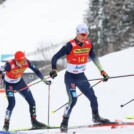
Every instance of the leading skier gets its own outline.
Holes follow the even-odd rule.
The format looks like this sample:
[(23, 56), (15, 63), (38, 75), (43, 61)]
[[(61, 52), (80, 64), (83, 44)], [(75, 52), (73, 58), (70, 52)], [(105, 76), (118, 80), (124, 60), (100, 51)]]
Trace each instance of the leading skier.
[(93, 122), (98, 123), (105, 123), (109, 121), (110, 120), (102, 118), (99, 114), (97, 97), (95, 95), (93, 88), (91, 88), (90, 84), (87, 79), (84, 73), (84, 72), (86, 68), (86, 64), (88, 61), (90, 57), (99, 70), (101, 74), (104, 78), (104, 81), (107, 81), (109, 77), (108, 75), (103, 69), (96, 55), (93, 47), (93, 43), (87, 38), (89, 33), (87, 25), (85, 23), (81, 23), (83, 24), (78, 25), (76, 29), (76, 38), (71, 40), (64, 45), (52, 58), (51, 63), (52, 69), (50, 72), (50, 74), (51, 78), (55, 78), (57, 75), (57, 60), (62, 57), (65, 56), (66, 56), (67, 63), (67, 67), (65, 75), (65, 82), (67, 94), (68, 94), (69, 102), (65, 109), (65, 110), (61, 124), (60, 128), (62, 132), (67, 132), (68, 127), (68, 123), (72, 110), (75, 105), (77, 101), (77, 97), (76, 88), (77, 86), (83, 94), (87, 97), (90, 102), (91, 105)]

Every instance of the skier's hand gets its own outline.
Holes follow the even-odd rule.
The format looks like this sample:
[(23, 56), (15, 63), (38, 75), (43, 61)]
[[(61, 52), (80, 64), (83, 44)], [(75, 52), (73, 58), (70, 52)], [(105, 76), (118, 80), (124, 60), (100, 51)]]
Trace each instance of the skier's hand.
[(50, 76), (53, 80), (57, 75), (57, 70), (56, 69), (52, 69), (50, 72)]
[(2, 71), (0, 71), (0, 78), (2, 78), (3, 80), (4, 76), (4, 75)]
[(0, 78), (2, 78), (2, 73), (0, 73)]
[(46, 80), (45, 77), (42, 81), (47, 85), (51, 85), (51, 81), (50, 80)]
[(102, 69), (101, 74), (104, 78), (103, 82), (104, 80), (104, 82), (107, 81), (108, 81), (109, 77), (107, 73), (103, 70)]
[(0, 75), (1, 77), (3, 72), (1, 71), (0, 71)]

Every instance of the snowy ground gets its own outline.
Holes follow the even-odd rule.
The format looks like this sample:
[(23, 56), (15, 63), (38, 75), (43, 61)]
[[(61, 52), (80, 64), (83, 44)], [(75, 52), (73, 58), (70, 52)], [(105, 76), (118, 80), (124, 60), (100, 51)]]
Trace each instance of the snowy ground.
[[(69, 129), (68, 134), (133, 134), (134, 132), (134, 128), (132, 127), (128, 127), (130, 128), (120, 128), (116, 129), (104, 128), (93, 129), (89, 129), (85, 128), (86, 129), (82, 128), (84, 129), (76, 129), (70, 130)], [(44, 131), (40, 130), (42, 131), (37, 130), (39, 131), (24, 132), (17, 132), (17, 134), (57, 134), (55, 133), (59, 134), (57, 133), (61, 134), (60, 133), (58, 129), (56, 130), (42, 130)]]
[[(98, 98), (100, 115), (103, 117), (108, 118), (112, 120), (118, 119), (126, 121), (125, 116), (130, 115), (134, 115), (134, 108), (133, 110), (134, 101), (122, 108), (119, 106), (134, 98), (133, 94), (134, 94), (133, 86), (134, 77), (125, 77), (123, 78), (109, 79), (109, 81), (95, 86), (94, 90)], [(132, 61), (131, 57), (134, 57), (134, 48), (130, 48), (125, 50), (107, 55), (99, 59), (100, 60), (104, 68), (108, 73), (111, 77), (114, 76), (118, 76), (122, 75), (133, 74), (134, 63)], [(65, 70), (64, 71), (59, 72), (57, 77), (53, 81), (52, 79), (52, 84), (50, 88), (50, 108), (49, 125), (54, 126), (59, 126), (61, 122), (64, 108), (61, 109), (54, 114), (53, 115), (52, 110), (55, 110), (64, 104), (68, 101), (65, 89), (64, 80), (63, 82)], [(27, 128), (31, 127), (31, 125), (28, 106), (24, 99), (16, 92), (16, 105), (13, 112), (11, 119), (10, 130), (14, 129), (23, 128)], [(90, 104), (83, 94), (82, 96), (78, 97), (78, 101), (72, 112), (69, 123), (69, 126), (86, 125), (92, 123), (92, 118), (91, 113)], [(36, 101), (37, 109), (37, 119), (47, 124), (48, 122), (48, 87), (41, 82), (41, 83), (35, 85), (30, 88)], [(134, 127), (130, 127), (126, 128), (112, 129), (108, 128), (92, 129), (93, 128), (88, 129), (68, 130), (71, 134), (74, 130), (78, 133), (107, 134), (132, 134), (134, 131)], [(0, 108), (1, 106), (0, 115), (0, 129), (2, 130), (5, 112), (7, 105), (7, 101), (4, 94), (0, 94)], [(86, 74), (89, 79), (97, 78), (101, 78), (101, 77), (97, 69), (92, 62), (87, 64)], [(52, 133), (59, 132), (59, 130), (43, 130), (39, 131), (30, 132), (33, 133), (39, 134)], [(89, 83), (92, 85), (98, 81), (94, 81)], [(80, 93), (77, 88), (77, 93)]]
[[(77, 24), (83, 22), (83, 18), (84, 10), (86, 10), (88, 0), (69, 0), (65, 1), (61, 0), (53, 1), (55, 0), (13, 0), (9, 0), (0, 6), (0, 43), (2, 47), (0, 50), (0, 54), (10, 52), (8, 53), (13, 53), (18, 50), (18, 47), (14, 47), (17, 45), (22, 50), (26, 52), (32, 51), (40, 44), (48, 45), (51, 40), (51, 43), (55, 43), (63, 41), (74, 36), (75, 36), (75, 28)], [(132, 102), (126, 106), (122, 108), (119, 106), (134, 98), (134, 83), (134, 77), (125, 77), (127, 78), (110, 79), (107, 83), (102, 83), (94, 87), (94, 90), (98, 99), (99, 105), (99, 111), (101, 116), (112, 120), (119, 119), (127, 121), (124, 117), (127, 115), (134, 115), (134, 102)], [(111, 77), (130, 74), (134, 74), (134, 64), (133, 60), (134, 54), (134, 48), (130, 48), (122, 51), (110, 54), (100, 58), (101, 64)], [(57, 77), (52, 81), (53, 83), (50, 88), (50, 116), (49, 125), (59, 126), (61, 122), (64, 108), (61, 109), (54, 114), (52, 112), (67, 102), (68, 102), (67, 94), (66, 94), (64, 82), (64, 77), (65, 69), (64, 71), (59, 72)], [(27, 128), (31, 127), (31, 125), (28, 106), (25, 100), (16, 92), (16, 105), (13, 112), (11, 119), (10, 126), (10, 130), (22, 128)], [(92, 118), (91, 113), (90, 104), (86, 98), (82, 94), (78, 99), (77, 103), (72, 112), (69, 123), (69, 126), (86, 125), (92, 123)], [(38, 120), (48, 124), (48, 87), (43, 83), (39, 83), (39, 84), (32, 86), (31, 90), (36, 101), (37, 109), (37, 116)], [(80, 133), (97, 134), (130, 134), (134, 133), (134, 127), (130, 127), (126, 128), (113, 129), (105, 128), (86, 129), (68, 130), (71, 134), (76, 131), (76, 134)], [(4, 93), (0, 93), (0, 130), (2, 130), (4, 120), (5, 112), (7, 105), (7, 100)], [(93, 64), (94, 63), (89, 63), (87, 66), (86, 74), (89, 79), (100, 78), (100, 74), (97, 69)], [(57, 130), (42, 130), (31, 132), (19, 132), (19, 133), (33, 134), (58, 133), (59, 129)], [(98, 81), (94, 81), (90, 83), (92, 85)], [(78, 95), (80, 93), (77, 88)]]

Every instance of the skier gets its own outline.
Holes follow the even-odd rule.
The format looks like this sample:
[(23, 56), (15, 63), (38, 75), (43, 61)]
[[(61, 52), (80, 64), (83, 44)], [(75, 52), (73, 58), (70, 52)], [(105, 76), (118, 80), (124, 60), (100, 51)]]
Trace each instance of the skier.
[(5, 117), (3, 129), (4, 131), (8, 131), (9, 129), (9, 125), (12, 112), (15, 105), (15, 99), (14, 92), (15, 90), (19, 92), (25, 99), (29, 105), (29, 109), (31, 118), (32, 127), (35, 128), (43, 128), (47, 127), (46, 125), (38, 121), (37, 122), (36, 115), (36, 106), (35, 101), (31, 92), (29, 88), (25, 88), (27, 89), (20, 91), (18, 90), (21, 89), (25, 87), (27, 87), (27, 85), (22, 77), (24, 72), (28, 67), (46, 84), (49, 85), (51, 84), (51, 81), (47, 81), (44, 77), (42, 73), (26, 58), (25, 54), (21, 51), (17, 51), (14, 56), (14, 59), (10, 60), (11, 61), (6, 62), (5, 66), (1, 66), (0, 69), (0, 74), (5, 73), (4, 76), (4, 81), (6, 93), (8, 101), (8, 108), (7, 106)]
[[(101, 74), (104, 78), (104, 81), (107, 81), (109, 77), (108, 75), (103, 69), (94, 51), (93, 45), (89, 39), (87, 37), (89, 33), (88, 32), (88, 28), (86, 24), (85, 23), (81, 23), (76, 29), (76, 38), (71, 40), (64, 45), (52, 58), (51, 63), (52, 69), (50, 72), (50, 77), (54, 79), (57, 75), (57, 60), (63, 56), (66, 55), (67, 65), (67, 67), (65, 75), (65, 80), (66, 90), (69, 98), (69, 102), (68, 105), (66, 105), (63, 117), (63, 119), (60, 126), (61, 132), (67, 132), (68, 127), (68, 123), (71, 112), (73, 108), (77, 101), (77, 97), (76, 88), (77, 86), (83, 94), (87, 97), (91, 104), (92, 114), (92, 118), (93, 122), (98, 123), (105, 123), (109, 121), (108, 119), (103, 119), (105, 118), (100, 117), (98, 107), (97, 97), (96, 97), (94, 92), (89, 83), (84, 73), (86, 66), (86, 64), (89, 58), (90, 57), (99, 70)], [(85, 82), (80, 82), (83, 81)]]

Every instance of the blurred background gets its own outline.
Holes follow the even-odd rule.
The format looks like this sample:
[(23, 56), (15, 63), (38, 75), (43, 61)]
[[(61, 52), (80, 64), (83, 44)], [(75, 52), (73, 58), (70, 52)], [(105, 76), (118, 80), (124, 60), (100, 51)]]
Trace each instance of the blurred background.
[[(13, 58), (15, 52), (19, 50), (24, 51), (26, 54), (28, 59), (34, 64), (42, 71), (44, 75), (48, 75), (51, 68), (50, 61), (53, 55), (67, 42), (71, 39), (75, 38), (76, 32), (76, 26), (81, 23), (85, 22), (89, 27), (89, 37), (93, 43), (96, 53), (100, 57), (110, 53), (123, 50), (130, 47), (134, 47), (134, 0), (71, 0), (34, 0), (0, 0), (0, 61), (0, 65), (4, 65), (6, 61)], [(26, 82), (29, 83), (37, 78), (31, 70), (27, 70), (24, 75)], [(58, 72), (66, 67), (66, 63), (64, 57), (58, 61)]]

